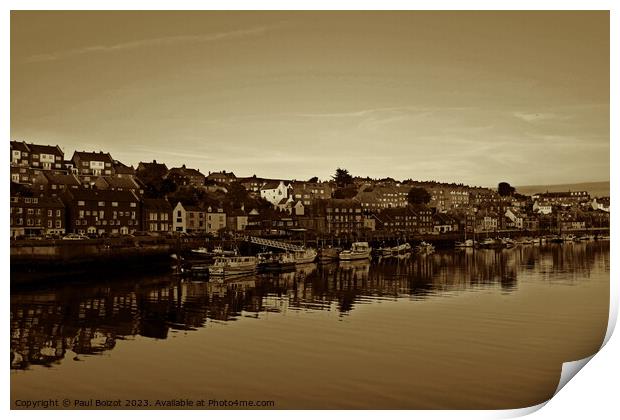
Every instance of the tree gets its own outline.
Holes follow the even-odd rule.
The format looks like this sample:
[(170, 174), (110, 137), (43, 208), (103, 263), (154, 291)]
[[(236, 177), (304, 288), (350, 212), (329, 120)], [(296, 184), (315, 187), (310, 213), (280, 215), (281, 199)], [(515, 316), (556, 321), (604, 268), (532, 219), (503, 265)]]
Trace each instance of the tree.
[(311, 178), (307, 181), (310, 183), (317, 183), (318, 181), (318, 177), (315, 176)]
[(343, 188), (352, 184), (353, 184), (353, 178), (347, 169), (337, 168), (335, 175), (335, 176), (332, 177), (336, 183), (338, 187)]
[(501, 196), (510, 196), (514, 194), (515, 192), (515, 188), (510, 185), (509, 183), (505, 182), (500, 182), (498, 185), (498, 194)]
[(409, 190), (408, 196), (408, 202), (411, 204), (426, 204), (430, 202), (431, 196), (425, 188), (414, 187)]
[(333, 197), (337, 199), (349, 199), (355, 197), (357, 194), (357, 189), (353, 186), (348, 186), (348, 187), (336, 189), (334, 192)]

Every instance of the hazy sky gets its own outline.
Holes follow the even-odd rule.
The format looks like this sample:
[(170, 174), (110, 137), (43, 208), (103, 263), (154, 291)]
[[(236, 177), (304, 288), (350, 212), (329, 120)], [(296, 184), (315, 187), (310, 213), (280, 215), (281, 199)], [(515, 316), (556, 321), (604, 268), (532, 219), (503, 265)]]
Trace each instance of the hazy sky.
[(73, 150), (105, 150), (128, 165), (156, 159), (174, 167), (183, 163), (203, 171), (232, 170), (239, 176), (253, 175), (304, 179), (313, 176), (328, 178), (339, 165), (355, 175), (452, 181), (491, 186), (502, 179), (516, 185), (609, 180), (609, 16), (607, 12), (40, 12), (13, 12), (11, 20), (11, 139), (61, 146), (70, 159)]

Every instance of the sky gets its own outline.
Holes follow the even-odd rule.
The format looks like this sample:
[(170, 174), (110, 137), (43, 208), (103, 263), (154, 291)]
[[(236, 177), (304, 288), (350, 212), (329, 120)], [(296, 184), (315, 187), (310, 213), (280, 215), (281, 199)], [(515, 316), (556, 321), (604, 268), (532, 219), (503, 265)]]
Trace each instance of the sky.
[(11, 20), (11, 140), (60, 145), (69, 159), (74, 150), (103, 150), (127, 164), (156, 160), (172, 166), (188, 165), (204, 172), (226, 170), (242, 176), (306, 179), (315, 176), (327, 180), (339, 166), (348, 169), (353, 175), (402, 179), (433, 180), (490, 186), (504, 180), (514, 185), (553, 184), (609, 180), (609, 12), (512, 12), (210, 12), (12, 11)]

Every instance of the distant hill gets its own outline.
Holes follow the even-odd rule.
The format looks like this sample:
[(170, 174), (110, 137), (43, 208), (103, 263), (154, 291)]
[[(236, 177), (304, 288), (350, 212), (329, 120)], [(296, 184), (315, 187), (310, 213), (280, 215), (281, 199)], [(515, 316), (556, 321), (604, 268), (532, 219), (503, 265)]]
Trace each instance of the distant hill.
[(610, 181), (603, 181), (601, 182), (593, 182), (569, 184), (541, 185), (519, 186), (515, 187), (517, 192), (526, 195), (530, 195), (541, 192), (553, 192), (570, 191), (587, 191), (592, 197), (609, 196), (610, 194)]

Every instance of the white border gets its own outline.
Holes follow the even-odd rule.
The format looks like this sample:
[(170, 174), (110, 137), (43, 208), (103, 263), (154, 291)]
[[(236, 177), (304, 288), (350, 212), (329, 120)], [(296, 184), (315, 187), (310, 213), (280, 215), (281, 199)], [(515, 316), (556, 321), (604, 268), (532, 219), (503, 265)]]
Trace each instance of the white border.
[[(4, 9), (1, 28), (2, 38), (2, 98), (5, 105), (0, 119), (5, 132), (10, 139), (10, 69), (8, 64), (10, 57), (10, 10), (45, 10), (49, 9), (82, 10), (114, 10), (157, 9), (195, 10), (199, 9), (226, 10), (240, 9), (257, 10), (340, 10), (351, 9), (374, 10), (443, 10), (611, 10), (611, 115), (617, 115), (618, 83), (618, 9), (613, 1), (567, 1), (529, 0), (496, 2), (490, 1), (441, 1), (413, 2), (386, 0), (379, 2), (361, 1), (327, 1), (323, 0), (290, 2), (265, 0), (260, 2), (240, 1), (197, 2), (189, 0), (163, 1), (159, 0), (143, 1), (98, 0), (86, 2), (72, 1), (57, 1), (52, 5), (47, 1), (3, 1)], [(617, 337), (609, 337), (617, 318), (619, 295), (615, 264), (611, 266), (611, 297), (610, 326), (604, 351), (599, 352), (582, 372), (547, 403), (544, 409), (537, 411), (539, 407), (517, 410), (491, 411), (398, 411), (379, 412), (369, 411), (347, 413), (358, 417), (389, 416), (395, 418), (449, 418), (472, 419), (514, 417), (535, 411), (532, 418), (545, 419), (551, 418), (580, 419), (585, 417), (606, 418), (609, 413), (617, 412), (617, 391), (619, 364), (616, 354), (620, 354), (620, 345)], [(184, 416), (228, 418), (232, 415), (272, 418), (293, 416), (303, 418), (315, 417), (318, 413), (310, 411), (254, 411), (250, 414), (225, 411), (195, 412), (183, 411)], [(80, 411), (50, 411), (43, 413), (31, 411), (10, 411), (11, 416), (31, 418), (40, 415), (54, 418), (84, 416)], [(612, 207), (618, 209), (618, 188), (614, 180), (619, 173), (613, 163), (618, 163), (618, 146), (611, 140), (611, 185)], [(5, 292), (2, 319), (4, 351), (9, 353), (9, 312), (10, 294)], [(2, 245), (5, 262), (3, 266), (4, 282), (9, 282), (8, 233)], [(9, 369), (6, 369), (6, 379), (2, 384), (2, 390), (6, 398), (2, 399), (3, 408), (9, 411)], [(618, 139), (618, 124), (612, 117), (610, 139)], [(161, 411), (147, 414), (158, 418), (168, 418), (172, 413)], [(108, 417), (111, 413), (101, 412), (91, 412), (86, 415), (98, 418)], [(612, 240), (611, 251), (611, 260), (615, 262), (618, 254), (617, 247)], [(329, 411), (318, 414), (336, 418), (344, 414), (337, 411)], [(8, 206), (4, 205), (0, 217), (4, 224), (8, 219)], [(4, 180), (10, 179), (8, 165), (3, 165)], [(5, 145), (2, 151), (6, 163), (9, 159), (9, 150)], [(8, 183), (1, 183), (5, 199), (8, 195)], [(612, 222), (611, 236), (618, 238), (618, 230)]]

